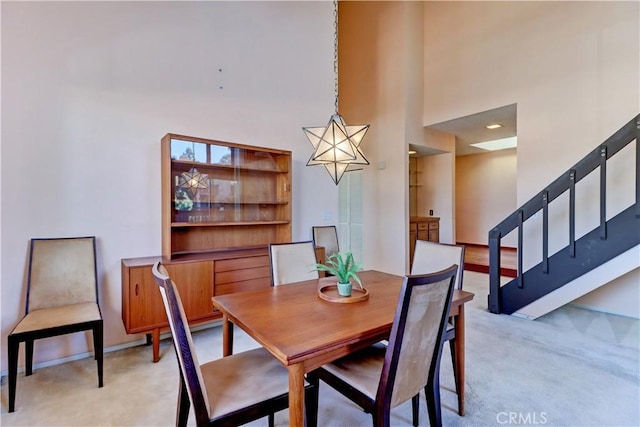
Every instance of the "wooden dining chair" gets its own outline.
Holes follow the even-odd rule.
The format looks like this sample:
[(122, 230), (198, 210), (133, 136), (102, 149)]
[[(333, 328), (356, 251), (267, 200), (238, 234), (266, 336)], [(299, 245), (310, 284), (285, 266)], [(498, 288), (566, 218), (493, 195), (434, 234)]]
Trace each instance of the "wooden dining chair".
[(333, 254), (339, 252), (339, 244), (336, 226), (330, 225), (332, 226), (312, 226), (312, 231), (313, 241), (315, 246), (321, 246), (325, 248), (325, 257), (328, 258)]
[[(447, 244), (421, 240), (417, 240), (416, 243), (411, 274), (425, 274), (438, 271), (452, 264), (456, 264), (460, 266), (457, 271), (455, 283), (455, 288), (461, 290), (463, 286), (463, 278), (465, 249), (465, 245)], [(459, 359), (456, 352), (455, 338), (455, 319), (449, 319), (445, 335), (445, 341), (449, 341), (456, 391), (459, 397), (460, 384), (461, 378), (458, 377), (458, 363)]]
[(9, 412), (14, 412), (15, 406), (18, 359), (20, 342), (25, 342), (25, 376), (32, 376), (34, 345), (35, 340), (83, 331), (92, 331), (94, 352), (98, 371), (98, 387), (103, 387), (103, 321), (98, 300), (98, 282), (97, 278), (95, 237), (83, 237), (40, 239), (31, 239), (30, 244), (28, 268), (25, 315), (8, 336)]
[[(186, 426), (190, 408), (194, 408), (196, 424), (200, 426), (237, 426), (270, 415), (288, 407), (288, 392), (289, 382), (287, 369), (262, 347), (214, 360), (200, 365), (198, 361), (194, 345), (181, 300), (175, 284), (170, 278), (165, 268), (159, 261), (152, 266), (152, 271), (161, 293), (172, 336), (180, 370), (180, 382), (176, 423), (178, 427)], [(308, 425), (314, 426), (317, 419), (317, 387), (305, 384), (305, 401)]]
[(272, 286), (276, 286), (308, 280), (319, 279), (319, 272), (315, 269), (316, 259), (313, 241), (300, 241), (302, 242), (278, 243), (273, 243), (269, 245), (269, 249), (271, 276), (271, 282)]
[[(433, 274), (404, 277), (389, 339), (388, 347), (379, 343), (337, 360), (309, 373), (307, 378), (316, 388), (321, 380), (338, 391), (363, 408), (365, 412), (372, 414), (374, 426), (390, 426), (390, 415), (391, 409), (410, 399), (417, 401), (421, 390), (425, 391), (431, 426), (441, 426), (441, 418), (438, 370), (447, 320), (451, 304), (453, 285), (457, 269), (456, 264), (447, 269)], [(414, 426), (419, 421), (415, 412), (413, 418)]]

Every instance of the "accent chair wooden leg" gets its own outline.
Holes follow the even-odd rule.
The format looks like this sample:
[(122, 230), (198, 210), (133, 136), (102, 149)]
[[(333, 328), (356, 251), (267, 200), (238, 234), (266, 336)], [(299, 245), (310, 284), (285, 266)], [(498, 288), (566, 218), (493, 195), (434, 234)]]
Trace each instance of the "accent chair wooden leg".
[(94, 356), (97, 362), (98, 378), (98, 386), (99, 388), (103, 387), (103, 323), (101, 320), (98, 325), (93, 328), (94, 354)]
[(33, 369), (33, 360), (34, 344), (34, 340), (28, 339), (25, 342), (25, 376), (29, 376), (32, 375)]
[(16, 387), (17, 379), (17, 370), (19, 347), (19, 340), (9, 334), (8, 341), (8, 348), (9, 392), (9, 407), (8, 412), (14, 412), (15, 410)]

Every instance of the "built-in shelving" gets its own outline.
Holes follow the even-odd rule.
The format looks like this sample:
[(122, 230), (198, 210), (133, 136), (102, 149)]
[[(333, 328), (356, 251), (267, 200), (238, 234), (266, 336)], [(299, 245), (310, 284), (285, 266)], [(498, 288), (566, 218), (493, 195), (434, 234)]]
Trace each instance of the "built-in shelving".
[(172, 134), (167, 134), (162, 140), (162, 154), (163, 256), (169, 259), (189, 253), (228, 250), (237, 248), (266, 246), (270, 243), (291, 241), (291, 152), (287, 151)]

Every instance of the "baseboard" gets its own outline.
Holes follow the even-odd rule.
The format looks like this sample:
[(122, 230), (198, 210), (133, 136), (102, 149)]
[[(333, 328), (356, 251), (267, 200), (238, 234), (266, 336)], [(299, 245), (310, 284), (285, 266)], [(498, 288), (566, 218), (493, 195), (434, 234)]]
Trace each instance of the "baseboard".
[(632, 319), (640, 320), (640, 317), (634, 316), (628, 314), (609, 310), (605, 310), (599, 307), (593, 306), (572, 302), (567, 304), (577, 308), (591, 311), (596, 312), (618, 316), (624, 317)]

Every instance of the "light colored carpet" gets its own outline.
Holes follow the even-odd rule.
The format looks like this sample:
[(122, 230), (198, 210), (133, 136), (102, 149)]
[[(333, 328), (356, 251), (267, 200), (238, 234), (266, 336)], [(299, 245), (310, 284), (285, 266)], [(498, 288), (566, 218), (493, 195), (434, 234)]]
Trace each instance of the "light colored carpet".
[[(487, 311), (488, 275), (465, 271), (465, 288), (477, 294), (473, 302), (467, 304), (466, 399), (466, 417), (458, 417), (450, 358), (446, 345), (441, 372), (443, 422), (444, 426), (484, 426), (527, 425), (570, 426), (640, 426), (639, 321), (566, 306), (536, 321), (492, 314)], [(3, 376), (1, 389), (2, 411), (0, 422), (3, 426), (174, 426), (178, 380), (177, 364), (171, 341), (167, 338), (161, 342), (161, 361), (151, 364), (151, 347), (141, 346), (105, 354), (105, 385), (98, 390), (95, 361), (89, 358), (35, 370), (30, 378), (19, 373), (15, 413), (7, 413), (7, 379)], [(322, 383), (320, 391), (319, 426), (370, 426), (372, 418)], [(193, 333), (201, 363), (221, 356), (221, 328), (215, 327)], [(411, 407), (408, 403), (393, 410), (392, 426), (407, 426), (411, 424)], [(236, 328), (235, 352), (253, 347), (257, 344)], [(288, 425), (287, 411), (276, 414), (276, 425)], [(421, 400), (420, 425), (428, 425), (425, 403)], [(249, 425), (268, 425), (265, 418)]]

